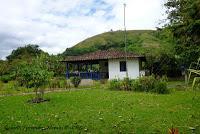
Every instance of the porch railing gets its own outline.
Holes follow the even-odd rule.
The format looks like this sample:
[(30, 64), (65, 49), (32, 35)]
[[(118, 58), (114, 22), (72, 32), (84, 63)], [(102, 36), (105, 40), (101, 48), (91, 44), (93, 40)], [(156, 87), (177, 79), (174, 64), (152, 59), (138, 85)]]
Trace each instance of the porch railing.
[(67, 73), (66, 76), (68, 78), (76, 76), (82, 77), (80, 78), (84, 79), (91, 79), (95, 80), (106, 79), (108, 78), (108, 72), (74, 72), (72, 73)]

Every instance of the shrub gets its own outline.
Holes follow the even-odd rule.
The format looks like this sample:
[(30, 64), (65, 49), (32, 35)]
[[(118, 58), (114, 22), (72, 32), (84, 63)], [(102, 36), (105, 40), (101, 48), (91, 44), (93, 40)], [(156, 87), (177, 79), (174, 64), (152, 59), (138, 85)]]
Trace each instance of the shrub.
[(156, 81), (155, 89), (154, 87), (153, 92), (160, 94), (166, 94), (170, 93), (170, 91), (167, 87), (167, 83), (164, 81), (160, 81), (160, 79), (157, 83)]
[(48, 86), (49, 86), (49, 88), (53, 90), (58, 88), (62, 88), (66, 89), (70, 88), (70, 84), (66, 78), (59, 77), (51, 79)]
[(143, 76), (145, 77), (140, 77), (140, 78), (134, 81), (133, 82), (133, 90), (137, 91), (148, 92), (149, 92), (155, 88), (155, 84), (157, 80), (156, 80), (154, 76)]
[(196, 77), (196, 82), (192, 84), (193, 89), (197, 91), (199, 91), (200, 89), (200, 77)]
[(66, 78), (63, 78), (59, 80), (59, 87), (62, 88), (66, 88), (64, 89), (70, 88), (70, 84), (67, 80)]
[(167, 83), (166, 82), (167, 78), (165, 77), (156, 79), (155, 76), (146, 76), (142, 77), (138, 78), (140, 79), (132, 80), (128, 78), (124, 78), (123, 80), (119, 80), (115, 79), (110, 81), (109, 84), (109, 89), (116, 90), (122, 90), (131, 91), (129, 90), (144, 92), (154, 92), (160, 94), (166, 94), (170, 93), (170, 91), (167, 87)]
[(73, 87), (78, 87), (81, 81), (81, 78), (77, 76), (73, 77), (71, 77), (70, 79), (71, 83), (75, 86)]
[(109, 89), (116, 90), (124, 90), (128, 91), (132, 90), (132, 80), (129, 78), (125, 78), (122, 80), (114, 79), (109, 82)]
[(121, 83), (122, 85), (121, 84), (121, 89), (124, 90), (128, 91), (132, 89), (132, 80), (129, 78), (124, 78)]
[(114, 79), (112, 80), (110, 80), (109, 83), (109, 89), (114, 90), (121, 90), (121, 84), (120, 80)]
[(140, 77), (140, 78), (134, 81), (133, 82), (133, 89), (134, 91), (149, 92), (154, 92), (160, 94), (166, 94), (170, 93), (170, 91), (167, 87), (167, 83), (166, 82), (167, 78), (165, 77), (160, 78), (156, 79), (155, 76), (143, 76), (145, 77)]
[(46, 68), (42, 66), (43, 64), (36, 61), (34, 61), (36, 62), (30, 65), (28, 63), (21, 66), (20, 65), (18, 77), (17, 79), (20, 85), (25, 86), (28, 88), (34, 88), (35, 94), (36, 92), (36, 97), (32, 100), (31, 101), (35, 103), (43, 102), (40, 100), (43, 100), (44, 90), (43, 88), (49, 83), (49, 81), (53, 75), (53, 72), (49, 72)]
[(55, 77), (53, 80), (52, 78), (49, 82), (49, 87), (50, 89), (54, 89), (58, 88), (58, 81)]
[(167, 82), (168, 81), (168, 77), (165, 75), (163, 75), (160, 80), (163, 81)]
[(7, 82), (10, 81), (14, 78), (10, 75), (4, 75), (0, 77), (0, 80), (5, 83), (9, 83)]
[(4, 84), (1, 80), (0, 83), (0, 90), (3, 89)]

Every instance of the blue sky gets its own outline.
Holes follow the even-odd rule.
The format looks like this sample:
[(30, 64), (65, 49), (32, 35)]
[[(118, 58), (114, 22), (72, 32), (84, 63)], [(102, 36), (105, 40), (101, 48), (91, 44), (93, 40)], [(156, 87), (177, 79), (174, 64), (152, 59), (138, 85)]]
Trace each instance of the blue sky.
[(94, 35), (111, 30), (123, 30), (123, 5), (124, 1), (127, 5), (126, 10), (126, 15), (127, 29), (155, 29), (158, 25), (159, 21), (165, 18), (163, 5), (165, 0), (0, 0), (1, 5), (0, 6), (0, 58), (4, 60), (6, 56), (10, 54), (12, 50), (30, 43), (34, 44), (38, 44), (42, 50), (49, 52), (51, 54), (55, 54), (63, 52), (66, 48), (70, 47), (83, 40)]

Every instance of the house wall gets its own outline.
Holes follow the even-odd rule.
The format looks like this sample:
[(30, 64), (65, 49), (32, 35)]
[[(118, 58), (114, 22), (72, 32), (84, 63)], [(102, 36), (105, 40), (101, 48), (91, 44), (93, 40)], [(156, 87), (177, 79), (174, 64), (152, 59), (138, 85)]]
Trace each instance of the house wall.
[[(126, 61), (123, 59), (110, 59), (108, 62), (109, 75), (109, 79), (122, 79), (126, 77), (126, 71), (122, 72), (120, 72), (120, 61)], [(139, 59), (137, 58), (133, 59), (128, 59), (127, 62), (127, 66), (128, 74), (129, 78), (134, 79), (138, 77), (139, 77), (139, 70), (140, 72), (139, 65)]]

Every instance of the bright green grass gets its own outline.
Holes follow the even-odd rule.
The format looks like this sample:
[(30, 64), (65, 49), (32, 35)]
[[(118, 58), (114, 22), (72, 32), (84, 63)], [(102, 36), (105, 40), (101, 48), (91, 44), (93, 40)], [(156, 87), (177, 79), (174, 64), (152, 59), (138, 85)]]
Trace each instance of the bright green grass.
[[(48, 102), (37, 104), (28, 104), (26, 101), (31, 97), (30, 95), (20, 96), (0, 97), (0, 133), (39, 133), (37, 132), (46, 133), (89, 133), (160, 133), (167, 133), (169, 128), (173, 125), (173, 126), (178, 128), (181, 133), (191, 133), (190, 127), (196, 128), (196, 133), (200, 132), (200, 92), (184, 91), (175, 92), (169, 95), (161, 95), (145, 93), (140, 93), (120, 91), (114, 91), (95, 89), (93, 90), (68, 91), (57, 93), (49, 93), (44, 96), (50, 98), (50, 102)], [(26, 127), (41, 127), (41, 129), (34, 129), (28, 128), (25, 130)], [(12, 129), (9, 127), (19, 127), (16, 129)], [(52, 127), (58, 127), (53, 129)]]

